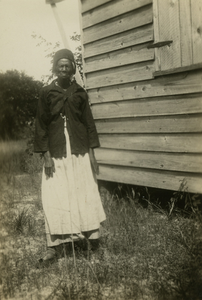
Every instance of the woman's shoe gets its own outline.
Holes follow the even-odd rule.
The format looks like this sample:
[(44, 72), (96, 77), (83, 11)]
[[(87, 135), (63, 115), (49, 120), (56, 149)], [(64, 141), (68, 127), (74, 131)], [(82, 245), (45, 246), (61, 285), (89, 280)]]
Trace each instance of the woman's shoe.
[(90, 247), (93, 252), (99, 249), (99, 239), (89, 239), (90, 245)]
[(38, 261), (40, 265), (45, 267), (46, 266), (50, 265), (52, 263), (56, 260), (56, 250), (52, 247), (51, 247), (47, 248), (47, 250), (46, 255), (42, 258), (38, 260)]

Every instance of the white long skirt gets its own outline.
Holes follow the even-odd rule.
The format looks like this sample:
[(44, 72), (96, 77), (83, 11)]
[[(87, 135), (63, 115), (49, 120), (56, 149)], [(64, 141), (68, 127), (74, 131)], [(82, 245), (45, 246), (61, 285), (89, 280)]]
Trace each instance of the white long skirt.
[(100, 225), (100, 223), (106, 219), (98, 189), (97, 181), (92, 169), (88, 153), (76, 156), (71, 154), (69, 138), (66, 128), (65, 130), (67, 154), (67, 158), (57, 159), (53, 159), (55, 164), (55, 172), (52, 177), (46, 179), (45, 171), (43, 171), (42, 180), (42, 203), (44, 212), (47, 241), (47, 246), (54, 246), (62, 243), (71, 241), (73, 237), (77, 237), (83, 233), (90, 232), (91, 238), (97, 238)]

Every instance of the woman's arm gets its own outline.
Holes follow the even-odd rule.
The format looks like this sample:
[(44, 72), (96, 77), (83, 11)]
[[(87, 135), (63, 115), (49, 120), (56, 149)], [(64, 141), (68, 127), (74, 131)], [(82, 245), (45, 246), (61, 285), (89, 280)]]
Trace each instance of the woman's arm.
[(53, 172), (54, 174), (55, 170), (54, 162), (49, 151), (48, 134), (49, 111), (49, 108), (46, 102), (46, 99), (44, 90), (42, 90), (39, 100), (38, 104), (36, 120), (35, 129), (35, 131), (34, 152), (42, 153), (43, 154), (44, 162), (45, 173), (48, 178), (53, 176)]
[(89, 153), (90, 161), (94, 171), (98, 176), (99, 174), (99, 166), (96, 159), (94, 154), (94, 150), (93, 148), (89, 148)]
[(89, 149), (89, 155), (92, 167), (94, 171), (98, 176), (99, 173), (99, 166), (96, 160), (94, 153), (94, 148), (96, 148), (100, 146), (100, 145), (96, 128), (92, 113), (90, 107), (88, 100), (88, 96), (85, 92), (85, 95), (83, 99), (82, 111), (82, 115), (83, 121), (86, 127), (88, 135)]
[(44, 158), (44, 163), (45, 173), (48, 178), (51, 177), (53, 177), (53, 173), (55, 172), (55, 167), (54, 162), (49, 151), (45, 152), (43, 156)]
[(48, 128), (49, 114), (49, 110), (48, 106), (46, 102), (46, 98), (44, 90), (42, 90), (40, 95), (37, 108), (37, 112), (35, 125), (35, 129), (34, 148), (34, 152), (43, 153), (49, 150), (48, 135)]
[(92, 148), (96, 148), (100, 146), (99, 140), (95, 124), (91, 110), (88, 100), (88, 96), (87, 93), (85, 93), (82, 98), (83, 102), (82, 103), (82, 120), (86, 127), (88, 136), (89, 147)]

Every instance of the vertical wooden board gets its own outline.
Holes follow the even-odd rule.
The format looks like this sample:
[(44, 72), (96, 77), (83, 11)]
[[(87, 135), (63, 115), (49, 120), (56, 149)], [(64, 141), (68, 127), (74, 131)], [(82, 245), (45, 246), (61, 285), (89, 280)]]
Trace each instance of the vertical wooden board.
[(193, 62), (194, 64), (201, 63), (202, 61), (202, 0), (190, 0), (191, 2), (191, 8), (192, 28), (192, 38), (193, 56)]
[(162, 0), (158, 1), (158, 5), (159, 27), (159, 37), (160, 41), (164, 41), (173, 40), (173, 43), (169, 46), (165, 46), (159, 49), (160, 55), (161, 67), (161, 71), (176, 68), (181, 66), (181, 62), (180, 39), (180, 35), (179, 12), (179, 0)]
[[(153, 14), (154, 38), (154, 42), (156, 42), (160, 41), (159, 30), (159, 19), (158, 2), (160, 0), (153, 0)], [(160, 59), (160, 52), (158, 48), (155, 48), (155, 70), (157, 71), (161, 70)]]
[(192, 54), (192, 44), (191, 15), (191, 5), (190, 0), (179, 0), (179, 4), (180, 22), (180, 29), (181, 57), (181, 66), (187, 66), (192, 64), (193, 63)]

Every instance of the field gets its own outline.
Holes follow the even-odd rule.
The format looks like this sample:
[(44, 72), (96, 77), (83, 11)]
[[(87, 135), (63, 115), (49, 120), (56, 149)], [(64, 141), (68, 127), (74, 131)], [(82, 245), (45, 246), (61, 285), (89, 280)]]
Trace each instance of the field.
[(31, 299), (35, 300), (54, 299), (58, 300), (73, 299), (89, 300), (93, 299), (148, 300), (202, 300), (202, 219), (199, 207), (201, 199), (195, 195), (186, 195), (179, 191), (171, 197), (164, 192), (159, 199), (156, 191), (152, 194), (150, 189), (99, 182), (100, 192), (107, 218), (101, 228), (100, 248), (94, 254), (89, 250), (81, 250), (75, 249), (67, 251), (52, 264), (46, 267), (40, 267), (37, 260), (45, 253), (46, 245), (45, 232), (40, 190), (42, 160), (36, 155), (31, 156), (25, 152), (26, 144), (22, 142), (0, 142), (0, 218), (1, 222), (0, 249), (0, 299)]

